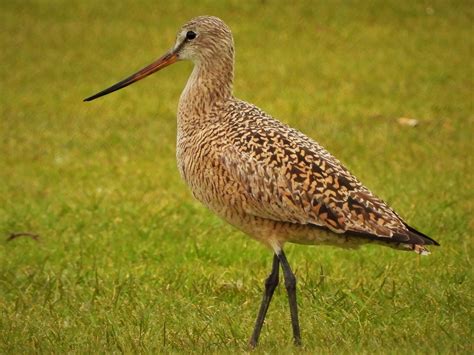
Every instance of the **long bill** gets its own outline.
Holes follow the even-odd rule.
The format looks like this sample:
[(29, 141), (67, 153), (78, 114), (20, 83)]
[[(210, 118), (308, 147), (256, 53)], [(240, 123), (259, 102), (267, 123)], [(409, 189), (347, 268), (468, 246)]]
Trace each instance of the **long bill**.
[(91, 101), (100, 97), (121, 89), (132, 84), (133, 83), (142, 79), (161, 69), (174, 63), (178, 60), (178, 56), (176, 51), (171, 51), (161, 57), (151, 64), (145, 67), (134, 74), (128, 77), (106, 89), (99, 92), (83, 100), (84, 101)]

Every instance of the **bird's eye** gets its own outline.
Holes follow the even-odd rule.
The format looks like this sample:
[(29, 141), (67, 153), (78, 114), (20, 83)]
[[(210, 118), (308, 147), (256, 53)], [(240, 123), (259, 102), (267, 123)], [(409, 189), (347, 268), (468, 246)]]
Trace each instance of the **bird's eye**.
[(186, 34), (186, 38), (187, 40), (191, 40), (195, 38), (197, 37), (195, 36), (197, 36), (195, 32), (191, 31), (188, 31)]

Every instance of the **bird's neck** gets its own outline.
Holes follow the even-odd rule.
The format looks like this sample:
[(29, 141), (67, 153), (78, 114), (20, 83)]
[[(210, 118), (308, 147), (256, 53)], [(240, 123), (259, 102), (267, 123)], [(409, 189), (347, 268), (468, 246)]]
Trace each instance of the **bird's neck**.
[(179, 101), (178, 112), (178, 123), (180, 126), (189, 125), (194, 126), (198, 125), (208, 118), (208, 114), (212, 108), (232, 98), (233, 84), (233, 60), (227, 61), (210, 61), (205, 64), (196, 62), (194, 68), (182, 93)]

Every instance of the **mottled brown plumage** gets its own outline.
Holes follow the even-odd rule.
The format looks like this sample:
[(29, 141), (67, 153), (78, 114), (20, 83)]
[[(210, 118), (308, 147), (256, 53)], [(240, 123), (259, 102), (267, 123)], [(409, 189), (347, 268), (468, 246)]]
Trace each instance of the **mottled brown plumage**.
[(274, 264), (251, 342), (255, 346), (275, 286), (278, 281), (278, 264), (282, 264), (289, 296), (295, 342), (300, 342), (294, 289), (294, 278), (282, 250), (285, 242), (309, 244), (330, 244), (353, 248), (368, 242), (377, 242), (392, 247), (411, 250), (421, 254), (427, 254), (426, 244), (438, 245), (436, 241), (408, 226), (387, 204), (372, 193), (335, 158), (316, 142), (298, 131), (276, 120), (255, 106), (235, 98), (232, 91), (234, 59), (233, 39), (229, 28), (219, 18), (205, 16), (194, 18), (179, 30), (174, 48), (154, 63), (128, 78), (86, 100), (91, 100), (126, 86), (178, 60), (192, 60), (194, 68), (179, 101), (178, 114), (177, 158), (179, 171), (196, 198), (222, 218), (275, 251)]
[(232, 94), (233, 64), (233, 42), (231, 32), (221, 20), (211, 17), (198, 17), (184, 26), (180, 32), (195, 31), (198, 35), (191, 47), (184, 52), (183, 57), (194, 61), (196, 65), (179, 102), (177, 155), (179, 170), (196, 198), (224, 219), (274, 249), (280, 248), (286, 241), (313, 244), (323, 243), (353, 246), (370, 241), (380, 241), (390, 246), (414, 249), (418, 252), (426, 252), (423, 244), (433, 244), (432, 240), (408, 227), (394, 211), (365, 187), (336, 159), (317, 143), (303, 134), (277, 121), (253, 105), (234, 98)]

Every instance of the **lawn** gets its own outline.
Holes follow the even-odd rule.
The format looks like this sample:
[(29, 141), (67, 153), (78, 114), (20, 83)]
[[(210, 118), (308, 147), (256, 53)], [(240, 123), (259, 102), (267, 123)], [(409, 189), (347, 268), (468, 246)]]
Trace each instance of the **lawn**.
[[(233, 30), (236, 47), (235, 93), (319, 141), (412, 225), (440, 242), (428, 258), (371, 245), (357, 251), (287, 244), (286, 253), (297, 276), (303, 348), (293, 347), (285, 289), (278, 287), (256, 353), (406, 353), (473, 353), (473, 305), (472, 242), (473, 229), (473, 151), (474, 9), (471, 1), (301, 1), (296, 4), (282, 1), (85, 1), (0, 1), (0, 353), (129, 352), (245, 352), (261, 297), (263, 282), (271, 266), (271, 254), (259, 244), (218, 219), (191, 197), (175, 166), (176, 105), (193, 65), (181, 62), (137, 84), (92, 103), (82, 103), (82, 99), (106, 87), (147, 64), (173, 46), (176, 31), (186, 20), (201, 14), (214, 14), (225, 20)], [(24, 231), (40, 235), (38, 240), (23, 236), (7, 242), (10, 233)], [(400, 116), (419, 120), (416, 128), (398, 124)]]

